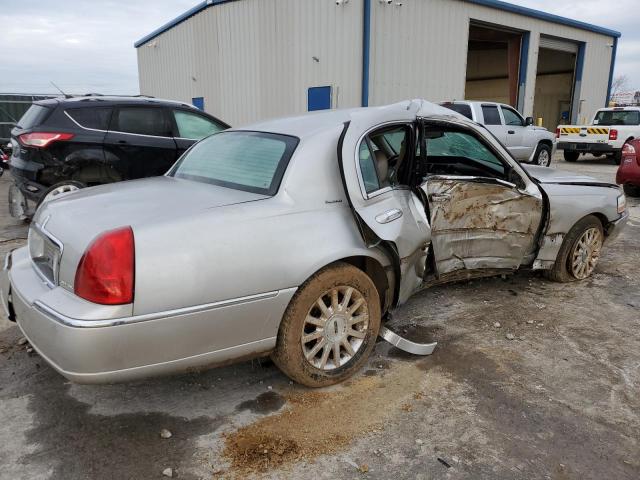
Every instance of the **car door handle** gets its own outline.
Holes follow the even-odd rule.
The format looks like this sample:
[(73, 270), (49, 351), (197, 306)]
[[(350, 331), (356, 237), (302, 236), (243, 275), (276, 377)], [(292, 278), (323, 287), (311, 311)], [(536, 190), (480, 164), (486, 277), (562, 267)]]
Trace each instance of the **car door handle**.
[(442, 202), (451, 199), (451, 194), (445, 193), (435, 193), (430, 196), (431, 201), (436, 202)]
[(403, 213), (401, 209), (392, 209), (387, 211), (376, 216), (375, 218), (378, 223), (383, 224), (389, 223), (402, 217)]
[(515, 132), (514, 130), (510, 130), (509, 129), (508, 134), (512, 135), (516, 133)]

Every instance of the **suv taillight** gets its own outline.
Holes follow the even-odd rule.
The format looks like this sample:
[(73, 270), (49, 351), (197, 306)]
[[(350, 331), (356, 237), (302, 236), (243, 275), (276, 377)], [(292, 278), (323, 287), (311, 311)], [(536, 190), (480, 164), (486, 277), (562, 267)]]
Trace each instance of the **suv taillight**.
[(80, 297), (95, 303), (109, 305), (132, 304), (134, 295), (135, 261), (134, 235), (131, 227), (124, 227), (101, 234), (88, 247), (80, 261), (75, 276), (74, 293)]
[(611, 129), (609, 133), (609, 140), (610, 140), (614, 141), (618, 139), (618, 131), (615, 129)]
[(634, 146), (629, 143), (625, 143), (625, 144), (622, 149), (622, 156), (623, 160), (628, 160), (629, 164), (634, 158), (638, 165), (640, 165), (640, 158), (637, 154), (637, 151)]
[(34, 133), (29, 133), (18, 136), (18, 140), (25, 146), (40, 148), (45, 148), (55, 141), (67, 141), (72, 139), (74, 135), (70, 133), (54, 132), (32, 132)]

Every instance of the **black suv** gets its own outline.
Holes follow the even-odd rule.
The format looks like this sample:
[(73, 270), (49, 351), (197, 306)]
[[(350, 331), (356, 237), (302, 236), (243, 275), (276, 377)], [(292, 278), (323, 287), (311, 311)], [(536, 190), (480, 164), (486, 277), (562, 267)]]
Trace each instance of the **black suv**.
[(51, 99), (35, 102), (23, 116), (11, 133), (12, 153), (10, 160), (10, 171), (14, 179), (9, 194), (9, 208), (12, 216), (23, 219), (32, 216), (39, 203), (50, 200), (61, 193), (89, 186), (139, 178), (163, 175), (192, 144), (208, 135), (229, 128), (227, 124), (187, 104), (145, 97), (87, 96), (83, 97)]

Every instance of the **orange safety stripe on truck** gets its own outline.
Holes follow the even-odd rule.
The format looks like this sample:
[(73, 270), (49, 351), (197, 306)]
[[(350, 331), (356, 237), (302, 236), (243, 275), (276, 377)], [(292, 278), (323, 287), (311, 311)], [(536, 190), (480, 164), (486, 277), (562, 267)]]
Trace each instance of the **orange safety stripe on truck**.
[[(589, 127), (587, 129), (587, 133), (590, 134), (606, 135), (610, 133), (608, 128), (601, 128)], [(581, 132), (581, 128), (569, 127), (561, 127), (559, 132), (563, 135), (574, 134), (578, 134)]]

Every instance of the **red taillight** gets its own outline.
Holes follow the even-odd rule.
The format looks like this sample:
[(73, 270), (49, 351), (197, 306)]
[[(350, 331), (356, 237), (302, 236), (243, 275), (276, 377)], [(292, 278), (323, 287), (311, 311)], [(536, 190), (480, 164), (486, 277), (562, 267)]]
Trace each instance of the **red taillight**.
[(134, 236), (131, 227), (125, 227), (104, 233), (95, 239), (87, 249), (81, 259), (76, 272), (74, 288), (75, 294), (91, 302), (108, 305), (116, 305), (132, 303), (134, 294), (135, 262)]
[(613, 140), (614, 141), (618, 139), (618, 131), (615, 129), (611, 129), (609, 132), (609, 140)]
[(558, 139), (560, 138), (560, 130), (559, 126), (556, 130), (555, 135), (557, 140)]
[(18, 140), (25, 146), (40, 148), (45, 148), (52, 143), (56, 141), (67, 141), (72, 139), (74, 135), (70, 133), (52, 132), (34, 132), (25, 134), (19, 136)]

